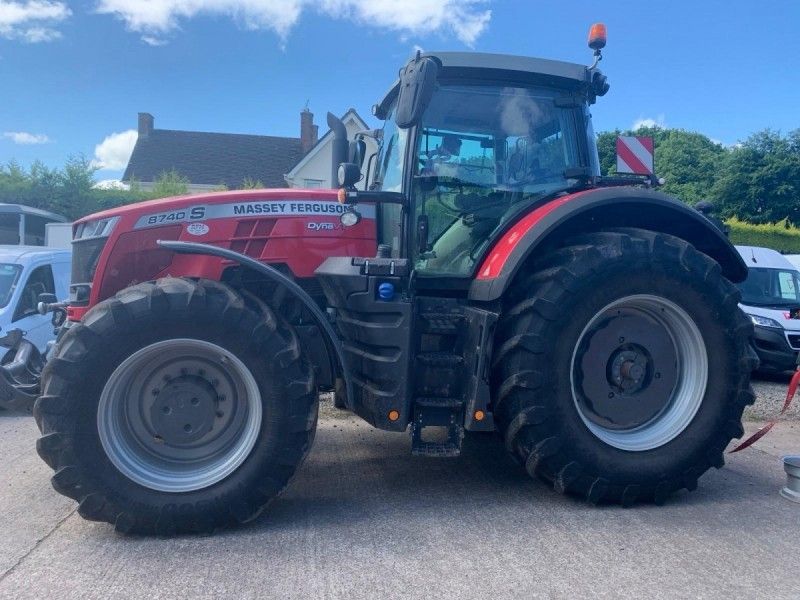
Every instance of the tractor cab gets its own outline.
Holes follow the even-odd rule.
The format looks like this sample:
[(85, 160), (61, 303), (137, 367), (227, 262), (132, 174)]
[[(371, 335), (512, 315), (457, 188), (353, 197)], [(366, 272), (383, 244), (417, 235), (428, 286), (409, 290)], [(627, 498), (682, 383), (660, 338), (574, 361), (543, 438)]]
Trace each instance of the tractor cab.
[[(373, 110), (377, 117), (384, 119), (379, 150), (361, 169), (343, 168), (341, 184), (347, 189), (346, 200), (356, 212), (358, 202), (365, 199), (379, 202), (379, 240), (393, 258), (408, 257), (421, 287), (443, 285), (467, 289), (497, 232), (537, 202), (585, 184), (588, 178), (600, 175), (589, 105), (609, 89), (604, 76), (594, 68), (549, 60), (511, 56), (445, 52), (416, 55), (401, 72), (400, 78)], [(367, 177), (367, 192), (353, 192), (354, 178)]]

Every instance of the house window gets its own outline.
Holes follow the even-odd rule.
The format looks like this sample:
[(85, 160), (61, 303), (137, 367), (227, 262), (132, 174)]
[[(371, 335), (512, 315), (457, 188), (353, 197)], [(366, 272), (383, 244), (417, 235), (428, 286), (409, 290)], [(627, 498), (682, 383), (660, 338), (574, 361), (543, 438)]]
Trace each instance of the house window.
[(303, 179), (303, 188), (311, 188), (315, 189), (318, 188), (322, 188), (324, 184), (324, 180), (314, 179)]

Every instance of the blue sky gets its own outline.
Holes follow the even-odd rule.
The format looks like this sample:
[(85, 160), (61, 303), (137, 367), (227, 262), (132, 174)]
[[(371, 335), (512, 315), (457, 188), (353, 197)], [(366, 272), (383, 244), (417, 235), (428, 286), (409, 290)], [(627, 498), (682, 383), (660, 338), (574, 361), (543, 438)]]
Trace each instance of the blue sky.
[(307, 102), (321, 125), (327, 109), (340, 114), (353, 105), (365, 118), (416, 45), (426, 49), (469, 49), (546, 57), (585, 63), (591, 60), (585, 37), (590, 23), (603, 20), (608, 26), (609, 40), (602, 66), (612, 89), (593, 109), (596, 129), (628, 128), (641, 119), (702, 132), (727, 146), (764, 127), (788, 131), (800, 127), (800, 79), (794, 73), (796, 48), (800, 32), (800, 4), (795, 0), (764, 2), (737, 0), (607, 1), (583, 0), (207, 0), (0, 0), (0, 163), (15, 159), (25, 165), (36, 159), (57, 167), (70, 155), (83, 154), (109, 167), (98, 172), (98, 179), (118, 178), (133, 140), (137, 111), (151, 111), (159, 128), (299, 136), (299, 112)]

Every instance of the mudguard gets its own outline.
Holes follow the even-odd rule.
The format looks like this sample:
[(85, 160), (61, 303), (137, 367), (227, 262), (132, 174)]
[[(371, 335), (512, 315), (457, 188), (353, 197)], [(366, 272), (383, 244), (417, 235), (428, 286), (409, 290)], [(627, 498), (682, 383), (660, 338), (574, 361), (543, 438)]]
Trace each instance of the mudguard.
[(644, 188), (616, 187), (612, 188), (596, 188), (559, 197), (535, 208), (510, 224), (494, 243), (484, 257), (469, 290), (469, 299), (479, 301), (493, 301), (501, 297), (525, 262), (538, 248), (577, 233), (619, 227), (635, 227), (666, 233), (684, 239), (719, 263), (726, 278), (735, 283), (742, 281), (747, 277), (747, 267), (729, 240), (711, 221), (691, 207), (665, 194)]

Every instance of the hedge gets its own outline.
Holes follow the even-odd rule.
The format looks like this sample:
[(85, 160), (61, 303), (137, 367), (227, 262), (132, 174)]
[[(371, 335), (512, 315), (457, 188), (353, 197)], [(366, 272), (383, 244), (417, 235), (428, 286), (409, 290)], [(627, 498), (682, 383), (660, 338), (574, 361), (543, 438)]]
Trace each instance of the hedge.
[(735, 244), (770, 248), (786, 254), (800, 254), (800, 228), (790, 225), (785, 220), (774, 223), (756, 224), (745, 222), (733, 217), (725, 222), (730, 228), (730, 239)]

